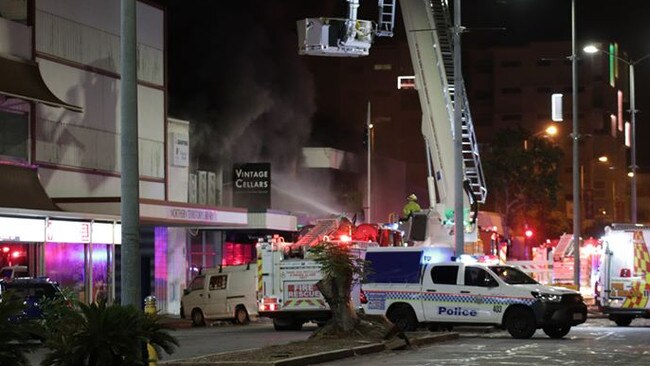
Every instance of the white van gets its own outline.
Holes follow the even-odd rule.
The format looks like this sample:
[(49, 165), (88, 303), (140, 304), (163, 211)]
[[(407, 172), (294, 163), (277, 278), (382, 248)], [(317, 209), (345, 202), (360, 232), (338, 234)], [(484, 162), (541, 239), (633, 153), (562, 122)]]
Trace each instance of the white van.
[(244, 265), (203, 270), (199, 275), (195, 277), (185, 291), (181, 301), (181, 318), (190, 318), (195, 326), (204, 326), (206, 321), (221, 320), (231, 320), (237, 324), (247, 324), (252, 316), (257, 316), (256, 293), (256, 286), (257, 276), (253, 266)]
[(494, 325), (505, 328), (513, 338), (530, 338), (540, 327), (550, 338), (561, 338), (568, 334), (571, 327), (586, 322), (587, 309), (580, 294), (576, 291), (542, 285), (515, 267), (504, 265), (489, 265), (477, 263), (441, 262), (452, 252), (439, 254), (438, 248), (369, 248), (366, 258), (369, 262), (371, 270), (362, 286), (364, 294), (364, 311), (368, 314), (386, 315), (391, 321), (404, 330), (413, 331), (422, 323), (431, 327), (461, 325)]

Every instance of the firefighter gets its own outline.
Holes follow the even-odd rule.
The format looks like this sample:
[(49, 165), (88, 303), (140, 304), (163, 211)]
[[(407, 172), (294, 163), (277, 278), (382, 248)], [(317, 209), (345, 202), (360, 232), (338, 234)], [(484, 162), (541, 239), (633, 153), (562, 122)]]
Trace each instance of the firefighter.
[(416, 195), (412, 193), (407, 198), (407, 202), (404, 207), (402, 211), (404, 221), (408, 220), (412, 215), (414, 213), (422, 211), (420, 206), (417, 202), (417, 197)]

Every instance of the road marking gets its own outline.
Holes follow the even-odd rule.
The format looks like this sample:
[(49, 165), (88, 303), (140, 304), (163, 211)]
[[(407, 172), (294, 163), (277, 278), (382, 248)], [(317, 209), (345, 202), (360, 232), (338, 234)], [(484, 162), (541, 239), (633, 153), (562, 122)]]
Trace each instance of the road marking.
[(595, 340), (600, 340), (604, 338), (608, 337), (614, 334), (614, 332), (608, 332), (603, 335), (599, 337), (596, 337)]

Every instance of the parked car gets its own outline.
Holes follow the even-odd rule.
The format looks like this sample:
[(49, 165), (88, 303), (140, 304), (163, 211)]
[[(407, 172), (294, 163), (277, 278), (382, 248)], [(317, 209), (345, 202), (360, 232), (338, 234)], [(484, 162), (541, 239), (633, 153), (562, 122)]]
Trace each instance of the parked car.
[(184, 292), (181, 302), (181, 317), (190, 318), (195, 326), (202, 326), (206, 324), (206, 320), (231, 320), (237, 324), (247, 324), (252, 316), (257, 316), (256, 288), (257, 284), (257, 278), (256, 271), (248, 265), (240, 265), (211, 269), (207, 269), (193, 279), (189, 286)]
[(0, 280), (0, 293), (5, 293), (6, 296), (10, 298), (24, 299), (24, 307), (22, 313), (17, 315), (13, 320), (16, 321), (24, 319), (37, 319), (42, 317), (43, 313), (42, 304), (45, 299), (53, 299), (64, 296), (59, 287), (57, 282), (50, 281), (48, 278), (37, 278), (15, 278), (10, 281)]

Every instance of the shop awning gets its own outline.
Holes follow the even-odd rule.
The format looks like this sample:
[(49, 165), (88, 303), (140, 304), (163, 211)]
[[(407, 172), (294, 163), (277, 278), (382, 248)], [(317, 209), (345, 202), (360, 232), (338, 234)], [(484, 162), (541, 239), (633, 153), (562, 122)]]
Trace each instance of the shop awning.
[(55, 205), (45, 191), (40, 181), (36, 167), (19, 165), (5, 164), (0, 163), (0, 207), (39, 210), (60, 211), (60, 208)]
[(13, 58), (0, 57), (0, 88), (0, 93), (7, 96), (40, 103), (50, 106), (66, 108), (66, 109), (77, 112), (82, 112), (82, 108), (64, 102), (52, 93), (45, 83), (42, 77), (37, 63), (30, 61)]

